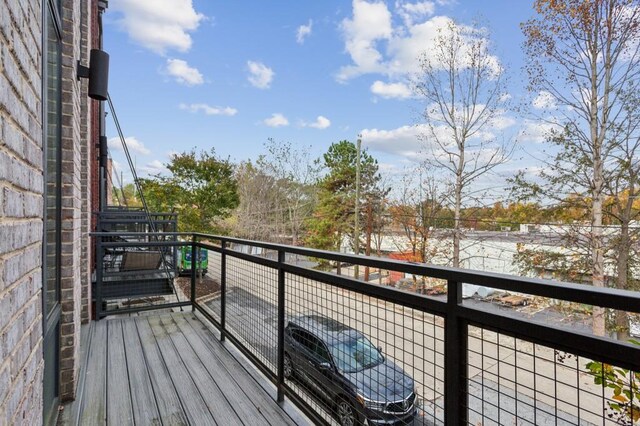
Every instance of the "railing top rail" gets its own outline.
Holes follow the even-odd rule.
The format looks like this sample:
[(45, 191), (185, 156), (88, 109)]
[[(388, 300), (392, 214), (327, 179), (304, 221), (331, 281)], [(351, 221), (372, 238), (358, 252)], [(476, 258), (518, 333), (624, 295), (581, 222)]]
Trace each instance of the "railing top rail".
[(133, 237), (152, 236), (181, 236), (190, 237), (194, 234), (189, 233), (175, 232), (119, 232), (91, 232), (89, 235), (92, 237), (112, 237), (115, 233), (119, 236), (129, 236)]
[(106, 211), (104, 212), (93, 212), (94, 216), (105, 217), (112, 217), (116, 218), (124, 216), (133, 216), (144, 217), (148, 218), (148, 216), (155, 217), (162, 216), (171, 217), (175, 217), (179, 216), (175, 213), (165, 212), (150, 212), (148, 215), (141, 211)]

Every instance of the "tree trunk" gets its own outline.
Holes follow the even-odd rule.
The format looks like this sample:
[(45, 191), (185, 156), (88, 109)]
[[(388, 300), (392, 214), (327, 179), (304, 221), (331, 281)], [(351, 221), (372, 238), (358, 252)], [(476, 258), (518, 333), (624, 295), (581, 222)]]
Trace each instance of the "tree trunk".
[(464, 143), (459, 144), (460, 154), (458, 167), (456, 175), (455, 195), (454, 218), (453, 249), (453, 267), (458, 268), (460, 265), (460, 251), (461, 229), (461, 205), (463, 184), (462, 180), (462, 176), (464, 169)]
[[(602, 207), (601, 202), (594, 202), (592, 241), (592, 284), (596, 287), (605, 287), (604, 272), (604, 263), (602, 237)], [(592, 326), (594, 335), (599, 336), (604, 336), (606, 331), (605, 324), (605, 309), (598, 306), (593, 306), (593, 322)]]
[[(602, 118), (602, 126), (599, 130), (598, 83), (598, 43), (597, 36), (590, 40), (591, 54), (591, 76), (589, 121), (591, 142), (593, 149), (592, 217), (591, 243), (592, 253), (592, 284), (596, 287), (605, 287), (604, 270), (603, 229), (603, 192), (604, 180), (603, 173), (602, 144), (604, 140), (606, 128), (606, 114)], [(594, 336), (604, 336), (606, 332), (605, 309), (598, 306), (593, 306), (593, 320), (592, 327)], [(608, 106), (606, 101), (606, 97), (603, 105)], [(605, 91), (605, 97), (609, 94)]]
[[(592, 229), (591, 236), (592, 258), (592, 285), (596, 287), (605, 287), (604, 270), (603, 225), (603, 203), (602, 188), (604, 183), (602, 173), (602, 162), (599, 155), (599, 149), (597, 149), (594, 164), (594, 168), (592, 214)], [(593, 306), (593, 321), (592, 326), (594, 335), (599, 336), (604, 336), (606, 332), (605, 317), (605, 309), (598, 306)], [(598, 123), (592, 123), (595, 127)]]
[[(624, 217), (621, 226), (621, 234), (618, 249), (617, 270), (616, 287), (619, 289), (628, 289), (629, 265), (629, 255), (631, 248), (631, 243), (629, 233), (629, 223), (626, 216)], [(617, 310), (615, 313), (615, 328), (618, 340), (626, 341), (630, 338), (629, 321), (628, 315), (626, 311)]]

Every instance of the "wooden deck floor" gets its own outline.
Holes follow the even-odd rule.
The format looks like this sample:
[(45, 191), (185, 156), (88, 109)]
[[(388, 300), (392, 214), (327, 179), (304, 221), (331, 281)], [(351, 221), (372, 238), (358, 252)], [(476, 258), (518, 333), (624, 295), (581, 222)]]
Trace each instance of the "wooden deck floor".
[(99, 425), (161, 425), (179, 425), (183, 424), (202, 425), (291, 425), (296, 424), (268, 393), (192, 312), (108, 319), (95, 322), (87, 339), (88, 352), (85, 356), (86, 362), (81, 371), (85, 381), (74, 404), (65, 408), (62, 424)]

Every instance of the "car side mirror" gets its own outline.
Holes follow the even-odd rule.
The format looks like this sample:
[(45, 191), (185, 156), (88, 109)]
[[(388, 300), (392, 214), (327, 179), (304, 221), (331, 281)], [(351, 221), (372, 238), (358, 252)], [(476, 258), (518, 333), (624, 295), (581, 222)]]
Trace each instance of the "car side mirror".
[(377, 348), (380, 353), (384, 352), (383, 351), (382, 346), (380, 346)]
[(321, 362), (318, 366), (319, 369), (322, 370), (331, 370), (331, 364), (328, 362)]

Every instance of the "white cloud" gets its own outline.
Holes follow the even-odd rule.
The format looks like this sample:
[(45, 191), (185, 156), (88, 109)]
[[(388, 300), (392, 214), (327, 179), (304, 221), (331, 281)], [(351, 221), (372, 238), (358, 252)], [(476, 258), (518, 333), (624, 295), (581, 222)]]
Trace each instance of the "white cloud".
[(522, 127), (519, 132), (517, 137), (520, 143), (537, 143), (535, 144), (544, 143), (554, 129), (559, 129), (559, 127), (547, 122), (541, 122), (529, 120), (525, 120)]
[(303, 123), (304, 128), (305, 127), (309, 127), (319, 129), (325, 129), (331, 126), (331, 121), (327, 118), (323, 116), (318, 116), (315, 122), (309, 123)]
[(154, 175), (168, 172), (168, 170), (165, 165), (165, 164), (158, 160), (153, 160), (145, 165), (138, 168), (142, 171), (150, 175)]
[(555, 100), (553, 96), (550, 92), (546, 91), (541, 91), (532, 102), (533, 107), (537, 109), (555, 109), (557, 106)]
[(313, 21), (309, 20), (308, 24), (299, 26), (296, 33), (296, 40), (298, 44), (303, 44), (305, 40), (312, 32)]
[(255, 87), (262, 89), (269, 89), (275, 73), (273, 70), (262, 63), (252, 61), (248, 61), (247, 64), (249, 71), (248, 81)]
[(378, 40), (388, 40), (393, 35), (392, 16), (386, 5), (382, 2), (374, 2), (370, 3), (362, 0), (353, 0), (353, 15), (352, 19), (345, 18), (340, 25), (345, 41), (345, 50), (350, 56), (354, 64), (349, 66), (342, 67), (337, 75), (338, 81), (345, 81), (353, 77), (366, 73), (383, 71), (384, 67), (382, 63), (383, 58), (377, 47)]
[(271, 117), (264, 120), (263, 121), (264, 124), (270, 127), (275, 127), (273, 128), (286, 126), (290, 125), (288, 120), (283, 114), (279, 113), (274, 113)]
[[(128, 137), (125, 137), (125, 142), (127, 147), (129, 151), (143, 155), (147, 155), (152, 152), (144, 146), (144, 144), (132, 136)], [(118, 151), (124, 151), (121, 141), (119, 137), (108, 138), (108, 148)]]
[(427, 125), (411, 126), (407, 125), (392, 130), (372, 129), (363, 129), (360, 133), (362, 137), (363, 144), (373, 150), (387, 153), (402, 156), (414, 161), (419, 161), (421, 158), (420, 153), (425, 148), (420, 136), (428, 131)]
[(192, 113), (202, 112), (208, 115), (214, 115), (233, 116), (237, 114), (238, 110), (234, 108), (230, 107), (211, 106), (203, 103), (187, 104), (182, 103), (179, 105), (179, 109), (188, 111)]
[(385, 83), (378, 80), (373, 83), (370, 88), (371, 92), (376, 95), (380, 96), (384, 98), (392, 98), (405, 99), (411, 97), (412, 95), (411, 89), (404, 83)]
[(192, 40), (189, 33), (197, 29), (204, 16), (194, 10), (192, 0), (112, 0), (110, 5), (112, 9), (122, 13), (118, 23), (134, 42), (163, 56), (167, 50), (177, 50), (181, 52), (186, 52), (191, 48)]
[(166, 72), (175, 79), (178, 83), (189, 86), (199, 85), (204, 82), (203, 75), (196, 68), (190, 67), (186, 61), (178, 59), (168, 59), (167, 61)]
[[(397, 0), (393, 15), (385, 3), (379, 1), (353, 0), (353, 16), (342, 21), (341, 28), (345, 46), (345, 52), (349, 54), (352, 64), (341, 67), (336, 75), (338, 81), (343, 82), (364, 74), (379, 74), (389, 76), (395, 79), (409, 76), (419, 71), (419, 57), (434, 47), (441, 32), (453, 24), (452, 18), (444, 16), (432, 16), (435, 11), (435, 3), (428, 1), (412, 3)], [(471, 27), (454, 24), (465, 46), (470, 46), (472, 39), (486, 42), (483, 32), (474, 32)], [(487, 60), (492, 68), (497, 72), (502, 71), (499, 59), (491, 55)], [(400, 18), (394, 20), (394, 14)]]
[(379, 165), (379, 169), (381, 173), (388, 176), (391, 175), (395, 175), (400, 173), (404, 170), (402, 168), (397, 165), (399, 164), (393, 163), (388, 163), (380, 162)]
[(504, 111), (500, 114), (496, 115), (493, 119), (488, 125), (494, 130), (499, 130), (497, 131), (503, 130), (512, 126), (516, 124), (516, 120), (513, 117), (505, 115)]
[[(388, 130), (382, 129), (364, 129), (360, 132), (364, 144), (373, 150), (403, 157), (408, 160), (415, 162), (424, 160), (426, 155), (441, 155), (440, 149), (435, 142), (430, 142), (432, 130), (426, 123), (416, 125), (407, 125)], [(490, 155), (490, 150), (483, 152), (473, 152), (479, 149), (482, 140), (485, 148), (490, 148), (503, 130), (516, 124), (515, 119), (501, 113), (488, 125), (485, 131), (477, 133), (469, 140), (468, 151), (470, 158), (476, 156), (480, 158), (484, 155)], [(451, 129), (445, 125), (432, 128), (440, 141), (452, 140)]]
[(396, 1), (395, 8), (396, 6), (396, 13), (401, 16), (406, 26), (411, 26), (416, 21), (433, 15), (435, 11), (435, 3), (431, 1), (425, 1), (414, 3), (408, 3), (401, 1)]

